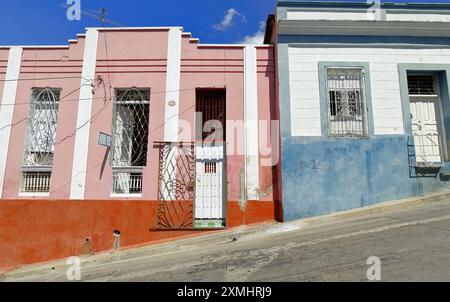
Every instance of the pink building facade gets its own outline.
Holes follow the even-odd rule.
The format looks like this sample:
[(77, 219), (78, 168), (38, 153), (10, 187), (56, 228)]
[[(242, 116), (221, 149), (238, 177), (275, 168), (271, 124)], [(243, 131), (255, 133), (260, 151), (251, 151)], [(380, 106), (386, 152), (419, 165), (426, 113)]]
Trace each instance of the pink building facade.
[(179, 27), (158, 28), (89, 28), (66, 46), (0, 47), (0, 141), (2, 145), (0, 152), (0, 231), (7, 237), (1, 239), (0, 267), (33, 262), (110, 249), (113, 231), (120, 232), (123, 246), (127, 246), (198, 233), (200, 231), (279, 219), (280, 207), (277, 191), (278, 133), (275, 79), (274, 49), (269, 45), (202, 45)]

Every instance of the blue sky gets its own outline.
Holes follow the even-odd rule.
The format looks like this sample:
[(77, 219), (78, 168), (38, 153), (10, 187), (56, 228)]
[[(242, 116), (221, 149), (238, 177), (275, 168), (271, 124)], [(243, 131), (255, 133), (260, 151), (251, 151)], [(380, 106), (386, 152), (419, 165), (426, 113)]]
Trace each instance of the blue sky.
[[(97, 11), (104, 7), (108, 10), (107, 18), (127, 26), (169, 26), (182, 25), (186, 31), (192, 32), (194, 37), (200, 38), (202, 43), (236, 43), (262, 34), (261, 22), (265, 21), (267, 15), (275, 11), (275, 0), (172, 0), (168, 1), (160, 0), (81, 0), (81, 10), (88, 12)], [(67, 0), (2, 0), (0, 12), (0, 45), (66, 44), (68, 39), (74, 38), (76, 34), (84, 32), (85, 27), (100, 25), (99, 21), (91, 17), (82, 15), (80, 21), (69, 21), (66, 17), (66, 9), (62, 8), (60, 4), (65, 4)], [(407, 0), (391, 0), (387, 2), (450, 2), (450, 0)]]

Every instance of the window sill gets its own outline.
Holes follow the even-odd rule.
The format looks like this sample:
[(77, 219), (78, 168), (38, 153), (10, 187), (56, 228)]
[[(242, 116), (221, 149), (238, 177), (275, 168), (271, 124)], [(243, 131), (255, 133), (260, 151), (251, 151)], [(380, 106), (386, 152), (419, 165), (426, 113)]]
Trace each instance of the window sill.
[(25, 192), (27, 193), (22, 192), (17, 195), (20, 197), (49, 197), (50, 195), (51, 194), (47, 192), (43, 193), (37, 193)]
[(110, 197), (113, 198), (142, 198), (142, 194), (111, 194)]

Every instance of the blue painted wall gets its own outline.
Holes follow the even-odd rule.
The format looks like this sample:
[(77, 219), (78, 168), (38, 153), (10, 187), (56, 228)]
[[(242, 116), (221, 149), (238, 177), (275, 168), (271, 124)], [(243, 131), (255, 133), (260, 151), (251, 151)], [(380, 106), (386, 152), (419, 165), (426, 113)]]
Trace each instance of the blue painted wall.
[[(371, 135), (367, 138), (328, 138), (326, 129), (320, 137), (291, 137), (288, 43), (278, 43), (278, 58), (280, 110), (282, 169), (282, 198), (284, 219), (288, 221), (294, 219), (324, 214), (366, 206), (385, 201), (421, 195), (450, 187), (450, 182), (441, 180), (439, 175), (417, 176), (413, 167), (415, 163), (414, 148), (412, 141), (411, 121), (405, 118), (405, 135)], [(409, 117), (409, 97), (407, 92), (406, 75), (407, 70), (427, 70), (439, 72), (442, 104), (447, 107), (443, 110), (445, 115), (447, 138), (450, 133), (449, 123), (450, 107), (448, 75), (450, 71), (450, 66), (423, 64), (399, 64), (400, 82), (402, 93), (402, 105), (404, 117)], [(291, 42), (299, 41), (297, 35)]]
[(375, 136), (369, 139), (336, 139), (314, 138), (293, 138), (284, 137), (282, 141), (282, 182), (284, 217), (287, 220), (330, 213), (369, 205), (384, 201), (416, 196), (448, 186), (448, 182), (442, 181), (438, 176), (416, 177), (414, 170), (410, 169), (408, 155), (408, 138), (405, 134), (396, 136)]
[[(323, 214), (372, 204), (383, 198), (398, 198), (412, 195), (416, 193), (415, 182), (409, 179), (409, 170), (405, 162), (407, 162), (407, 141), (403, 136), (395, 137), (357, 140), (347, 139), (331, 140), (327, 139), (299, 138), (300, 142), (295, 142), (291, 139), (284, 137), (282, 143), (282, 155), (283, 203), (285, 220)], [(400, 154), (400, 156), (391, 157), (395, 154)]]

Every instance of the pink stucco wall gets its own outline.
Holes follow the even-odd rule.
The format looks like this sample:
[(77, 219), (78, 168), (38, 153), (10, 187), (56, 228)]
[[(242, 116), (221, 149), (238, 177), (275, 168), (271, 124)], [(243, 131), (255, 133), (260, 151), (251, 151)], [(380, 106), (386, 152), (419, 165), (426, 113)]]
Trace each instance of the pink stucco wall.
[(69, 194), (74, 145), (74, 139), (73, 132), (76, 127), (76, 114), (78, 106), (79, 92), (84, 45), (84, 37), (76, 43), (70, 43), (69, 48), (24, 48), (23, 51), (18, 84), (13, 116), (13, 126), (11, 131), (2, 199), (20, 198), (19, 193), (21, 170), (24, 149), (26, 128), (26, 120), (30, 108), (29, 104), (32, 88), (37, 87), (61, 88), (61, 97), (59, 106), (56, 142), (60, 142), (55, 147), (51, 184), (51, 198), (68, 198)]
[[(103, 78), (103, 84), (94, 85), (89, 142), (85, 194), (86, 199), (111, 199), (111, 188), (112, 170), (108, 161), (102, 171), (102, 164), (105, 154), (105, 148), (97, 145), (98, 132), (111, 133), (112, 111), (112, 98), (115, 88), (139, 87), (150, 89), (150, 130), (147, 166), (144, 170), (144, 181), (142, 197), (137, 199), (157, 200), (159, 156), (158, 149), (153, 147), (153, 142), (164, 140), (164, 119), (167, 63), (168, 28), (141, 30), (103, 30), (99, 31), (95, 76)], [(16, 102), (22, 104), (15, 106), (13, 121), (15, 125), (12, 129), (2, 199), (22, 198), (19, 194), (20, 176), (30, 95), (32, 87), (53, 87), (62, 89), (57, 130), (57, 143), (52, 174), (50, 199), (68, 199), (70, 194), (70, 185), (74, 152), (74, 143), (78, 104), (80, 80), (82, 69), (85, 38), (81, 35), (76, 42), (71, 42), (67, 48), (24, 48), (19, 77), (32, 80), (18, 82)], [(226, 115), (228, 120), (244, 120), (244, 46), (236, 45), (202, 45), (188, 35), (183, 33), (181, 49), (181, 65), (179, 118), (191, 122), (192, 138), (194, 138), (195, 97), (197, 88), (219, 88), (226, 89)], [(273, 106), (275, 102), (275, 82), (273, 48), (269, 46), (257, 46), (257, 72), (259, 119), (270, 121), (273, 117)], [(228, 200), (238, 200), (241, 195), (240, 187), (242, 171), (244, 167), (244, 156), (232, 154), (227, 157)], [(262, 200), (273, 200), (273, 167), (260, 165), (260, 188)], [(0, 49), (0, 78), (4, 76), (4, 61), (8, 51)], [(268, 133), (266, 141), (270, 143), (270, 137)], [(234, 137), (242, 138), (241, 132)], [(60, 78), (43, 80), (41, 78)], [(267, 157), (261, 156), (260, 161)]]
[[(65, 47), (24, 47), (21, 64), (9, 144), (2, 196), (0, 196), (0, 268), (41, 261), (85, 253), (83, 244), (86, 238), (90, 238), (92, 243), (90, 253), (110, 249), (112, 230), (121, 230), (123, 247), (201, 233), (191, 229), (166, 231), (155, 229), (160, 203), (158, 196), (159, 151), (152, 143), (164, 141), (164, 120), (167, 84), (166, 80), (167, 74), (169, 29), (159, 28), (103, 30), (99, 30), (95, 74), (95, 82), (92, 88), (93, 94), (88, 144), (86, 181), (83, 201), (69, 200), (74, 153), (79, 149), (75, 144), (77, 118), (80, 101), (80, 87), (86, 38), (82, 35)], [(99, 132), (111, 133), (114, 89), (134, 87), (150, 89), (149, 143), (146, 167), (143, 172), (143, 192), (141, 197), (129, 202), (126, 197), (111, 198), (112, 170), (108, 160), (102, 170), (106, 148), (97, 144)], [(201, 45), (188, 34), (183, 34), (181, 44), (181, 61), (179, 111), (179, 119), (189, 122), (191, 129), (190, 138), (182, 137), (183, 141), (194, 140), (195, 122), (196, 88), (218, 88), (226, 90), (226, 120), (242, 121), (244, 117), (244, 97), (245, 93), (244, 76), (244, 45)], [(33, 88), (49, 87), (61, 89), (55, 149), (49, 197), (20, 196), (21, 168), (25, 144), (26, 122), (30, 108), (30, 98)], [(259, 180), (260, 200), (240, 201), (243, 195), (244, 154), (227, 153), (227, 189), (226, 220), (229, 227), (278, 219), (277, 203), (280, 199), (273, 193), (277, 186), (276, 170), (266, 162), (272, 155), (260, 155)], [(267, 45), (256, 47), (257, 59), (257, 102), (259, 119), (265, 121), (276, 119), (276, 97), (273, 47)], [(4, 79), (7, 65), (9, 48), (0, 48), (0, 80)], [(233, 137), (227, 130), (227, 145), (243, 145), (243, 129), (238, 129)], [(266, 149), (271, 150), (271, 134), (265, 133)], [(0, 81), (0, 97), (3, 92), (3, 85)]]
[[(168, 30), (133, 31), (100, 31), (97, 58), (96, 75), (100, 75), (104, 79), (106, 86), (107, 99), (106, 108), (103, 99), (97, 99), (93, 101), (92, 116), (103, 109), (97, 119), (91, 124), (89, 146), (85, 199), (101, 199), (110, 198), (111, 189), (112, 170), (110, 164), (106, 165), (102, 176), (100, 177), (101, 167), (105, 154), (105, 148), (97, 145), (98, 132), (111, 133), (112, 111), (112, 105), (109, 97), (114, 94), (114, 88), (120, 88), (137, 87), (150, 89), (149, 144), (147, 159), (147, 165), (144, 169), (143, 174), (144, 185), (141, 199), (152, 200), (157, 200), (158, 156), (158, 150), (152, 147), (152, 142), (164, 140), (164, 110), (166, 83)], [(103, 88), (99, 88), (95, 95), (100, 98), (105, 96)]]

